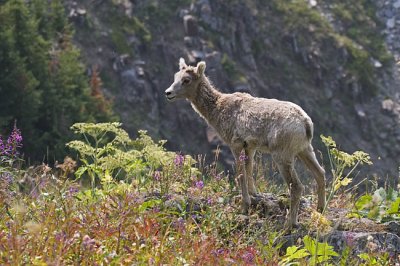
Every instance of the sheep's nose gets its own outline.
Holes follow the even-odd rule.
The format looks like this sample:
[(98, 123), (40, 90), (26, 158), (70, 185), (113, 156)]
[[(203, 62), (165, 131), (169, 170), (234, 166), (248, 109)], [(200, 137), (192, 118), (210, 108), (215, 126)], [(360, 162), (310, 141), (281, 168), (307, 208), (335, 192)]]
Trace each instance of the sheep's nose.
[(170, 91), (166, 91), (165, 94), (167, 96), (171, 95), (173, 93)]

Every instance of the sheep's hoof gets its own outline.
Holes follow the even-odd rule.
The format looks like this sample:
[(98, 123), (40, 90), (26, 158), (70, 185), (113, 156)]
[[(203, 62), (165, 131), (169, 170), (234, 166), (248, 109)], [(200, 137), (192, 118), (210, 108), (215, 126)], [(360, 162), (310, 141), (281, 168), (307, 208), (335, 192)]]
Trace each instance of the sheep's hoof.
[(250, 206), (250, 202), (247, 202), (242, 199), (242, 204), (241, 208), (242, 210), (242, 214), (247, 215), (249, 214)]

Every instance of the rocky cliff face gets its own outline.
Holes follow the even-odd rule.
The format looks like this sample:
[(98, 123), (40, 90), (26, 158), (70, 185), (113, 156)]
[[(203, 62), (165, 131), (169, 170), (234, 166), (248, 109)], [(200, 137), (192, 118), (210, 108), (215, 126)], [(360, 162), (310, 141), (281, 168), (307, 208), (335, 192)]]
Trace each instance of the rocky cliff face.
[[(93, 1), (66, 2), (67, 8), (76, 29), (76, 44), (82, 48), (84, 57), (89, 65), (97, 65), (101, 73), (106, 93), (114, 100), (115, 108), (128, 131), (133, 135), (140, 129), (147, 129), (152, 136), (169, 140), (168, 148), (192, 154), (208, 154), (220, 143), (214, 132), (203, 122), (185, 101), (169, 104), (164, 97), (164, 91), (172, 83), (173, 75), (177, 70), (179, 57), (184, 57), (188, 63), (195, 64), (202, 59), (208, 63), (206, 73), (218, 88), (224, 92), (245, 91), (257, 96), (293, 101), (303, 107), (313, 119), (316, 129), (314, 143), (324, 152), (318, 134), (331, 135), (345, 151), (363, 150), (371, 154), (374, 165), (369, 170), (370, 175), (375, 173), (396, 178), (400, 152), (400, 110), (399, 75), (393, 56), (398, 59), (400, 51), (399, 33), (400, 5), (397, 0), (377, 1), (376, 5), (367, 1), (277, 1), (259, 1), (186, 0), (163, 1), (121, 0), (116, 1)], [(228, 161), (232, 159), (228, 152), (222, 156)]]

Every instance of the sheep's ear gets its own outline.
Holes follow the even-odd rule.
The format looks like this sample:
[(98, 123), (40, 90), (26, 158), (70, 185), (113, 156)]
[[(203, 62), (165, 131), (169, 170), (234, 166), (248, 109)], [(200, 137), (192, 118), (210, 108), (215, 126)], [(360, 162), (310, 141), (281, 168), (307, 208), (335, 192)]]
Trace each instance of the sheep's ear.
[(206, 67), (206, 63), (203, 61), (202, 61), (198, 63), (197, 66), (197, 74), (201, 76), (202, 75), (204, 74)]
[(185, 62), (184, 58), (181, 57), (179, 61), (179, 69), (181, 70), (187, 67), (187, 66)]

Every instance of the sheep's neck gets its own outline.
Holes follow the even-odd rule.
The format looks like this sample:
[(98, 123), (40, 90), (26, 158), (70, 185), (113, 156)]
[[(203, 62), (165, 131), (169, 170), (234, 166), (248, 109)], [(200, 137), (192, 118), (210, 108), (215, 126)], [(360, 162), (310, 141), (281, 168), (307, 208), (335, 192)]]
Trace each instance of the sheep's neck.
[(192, 98), (191, 101), (193, 107), (207, 122), (213, 126), (215, 126), (216, 120), (216, 112), (218, 112), (217, 107), (217, 102), (222, 93), (218, 91), (211, 85), (207, 79), (201, 81), (198, 88), (197, 88), (195, 97)]

